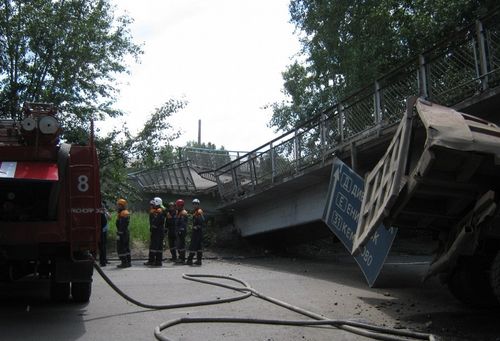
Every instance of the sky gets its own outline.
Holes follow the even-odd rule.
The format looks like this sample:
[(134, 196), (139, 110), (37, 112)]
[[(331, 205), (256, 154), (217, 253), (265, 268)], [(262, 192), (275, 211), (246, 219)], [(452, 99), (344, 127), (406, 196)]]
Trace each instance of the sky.
[(201, 120), (201, 142), (210, 142), (231, 151), (250, 151), (280, 135), (268, 126), (273, 110), (262, 108), (267, 104), (284, 100), (282, 73), (297, 55), (300, 47), (293, 25), (289, 23), (288, 0), (113, 0), (117, 8), (116, 14), (126, 13), (135, 20), (131, 27), (131, 32), (135, 42), (143, 45), (144, 53), (139, 64), (130, 64), (131, 75), (119, 77), (121, 93), (118, 99), (117, 107), (127, 112), (123, 119), (107, 122), (107, 126), (120, 126), (120, 122), (125, 120), (133, 134), (139, 130), (152, 112), (171, 98), (187, 100), (189, 104), (185, 109), (173, 115), (169, 123), (182, 132), (182, 136), (171, 144), (184, 147), (186, 141), (198, 141), (198, 120)]

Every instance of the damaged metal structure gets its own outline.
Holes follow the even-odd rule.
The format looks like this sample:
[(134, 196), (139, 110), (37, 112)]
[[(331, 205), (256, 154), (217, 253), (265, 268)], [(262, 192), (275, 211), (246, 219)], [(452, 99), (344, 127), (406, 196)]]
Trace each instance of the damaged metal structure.
[(353, 245), (352, 254), (359, 253), (380, 223), (393, 227), (433, 230), (439, 241), (439, 248), (425, 278), (438, 274), (457, 298), (468, 304), (481, 306), (498, 305), (500, 301), (500, 215), (499, 211), (500, 183), (500, 127), (482, 119), (414, 97), (408, 99), (406, 112), (384, 156), (365, 178), (365, 191), (357, 231)]

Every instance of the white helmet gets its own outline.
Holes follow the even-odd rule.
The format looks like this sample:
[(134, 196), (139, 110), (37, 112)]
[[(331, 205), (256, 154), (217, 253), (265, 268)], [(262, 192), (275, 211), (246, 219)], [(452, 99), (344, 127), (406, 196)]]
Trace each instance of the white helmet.
[(200, 200), (196, 198), (194, 199), (193, 199), (192, 203), (195, 204), (200, 204)]
[(159, 197), (155, 197), (153, 200), (154, 205), (157, 206), (161, 206), (162, 204), (162, 199)]

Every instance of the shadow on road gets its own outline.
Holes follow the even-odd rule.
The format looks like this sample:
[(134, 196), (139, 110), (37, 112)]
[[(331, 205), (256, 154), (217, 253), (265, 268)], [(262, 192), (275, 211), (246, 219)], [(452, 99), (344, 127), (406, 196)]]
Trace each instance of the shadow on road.
[[(80, 338), (85, 332), (83, 321), (87, 304), (76, 304), (70, 301), (59, 303), (51, 302), (49, 295), (49, 281), (34, 280), (24, 280), (11, 283), (0, 283), (0, 335), (3, 340), (27, 340), (56, 339), (75, 340)], [(57, 333), (54, 333), (54, 328), (58, 328)]]

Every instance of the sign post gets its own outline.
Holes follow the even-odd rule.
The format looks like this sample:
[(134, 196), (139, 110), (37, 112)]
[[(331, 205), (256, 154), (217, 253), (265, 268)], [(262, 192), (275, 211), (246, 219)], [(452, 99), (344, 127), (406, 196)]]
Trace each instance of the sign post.
[[(340, 240), (350, 253), (353, 246), (353, 240), (356, 233), (364, 191), (364, 180), (349, 167), (339, 159), (335, 159), (333, 164), (327, 200), (323, 216), (324, 221), (330, 229)], [(354, 257), (361, 269), (370, 287), (372, 287), (378, 276), (388, 254), (396, 235), (397, 229), (392, 227), (388, 229), (380, 225), (367, 244), (363, 248), (362, 252)]]

